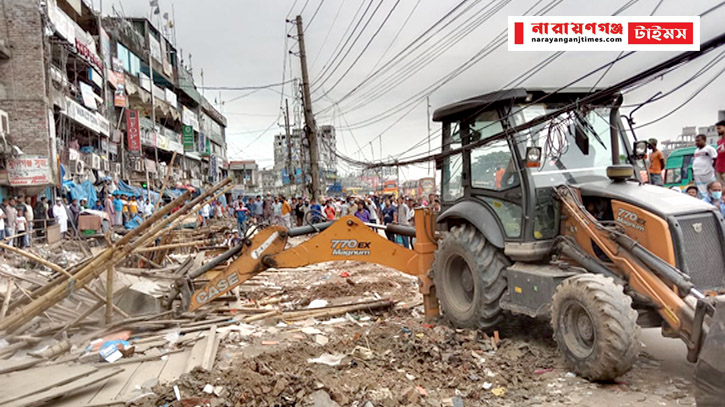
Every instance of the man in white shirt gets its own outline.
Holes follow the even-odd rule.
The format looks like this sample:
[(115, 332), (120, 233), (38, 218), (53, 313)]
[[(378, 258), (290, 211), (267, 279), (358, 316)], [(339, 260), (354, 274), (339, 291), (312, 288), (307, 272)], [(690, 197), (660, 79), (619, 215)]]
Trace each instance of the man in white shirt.
[(718, 154), (714, 147), (711, 146), (706, 143), (706, 136), (702, 134), (696, 135), (696, 144), (697, 148), (694, 154), (694, 159), (692, 164), (694, 180), (701, 197), (708, 195), (707, 185), (711, 182), (715, 180), (715, 163)]
[(201, 214), (203, 219), (203, 223), (204, 227), (206, 225), (208, 221), (210, 216), (211, 208), (208, 202), (206, 202), (203, 206), (201, 210)]
[(68, 228), (68, 216), (66, 211), (62, 203), (62, 199), (58, 197), (52, 210), (53, 216), (60, 226), (60, 233), (63, 234), (67, 232)]

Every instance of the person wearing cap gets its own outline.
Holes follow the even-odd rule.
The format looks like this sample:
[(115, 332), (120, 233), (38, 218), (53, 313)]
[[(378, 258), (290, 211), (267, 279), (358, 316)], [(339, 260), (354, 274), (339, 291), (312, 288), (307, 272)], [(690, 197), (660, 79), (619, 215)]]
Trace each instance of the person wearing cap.
[(123, 213), (124, 205), (121, 199), (120, 194), (116, 194), (113, 199), (114, 220), (113, 225), (118, 226), (123, 224)]
[(68, 230), (68, 216), (66, 211), (63, 205), (62, 199), (57, 196), (55, 204), (52, 209), (52, 214), (54, 218), (59, 225), (61, 234), (65, 234)]
[(665, 166), (665, 162), (663, 153), (657, 149), (657, 145), (658, 141), (654, 138), (648, 139), (649, 147), (653, 151), (650, 155), (650, 165), (649, 169), (650, 175), (650, 183), (654, 185), (660, 186), (664, 185), (663, 181), (662, 172)]

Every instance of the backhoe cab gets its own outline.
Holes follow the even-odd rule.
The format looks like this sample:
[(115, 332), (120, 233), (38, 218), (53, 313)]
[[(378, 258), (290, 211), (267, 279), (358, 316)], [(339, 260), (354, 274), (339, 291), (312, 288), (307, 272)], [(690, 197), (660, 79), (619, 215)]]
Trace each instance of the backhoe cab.
[(715, 296), (725, 288), (725, 221), (712, 206), (683, 194), (643, 183), (647, 176), (643, 160), (648, 144), (635, 141), (620, 122), (620, 94), (582, 106), (576, 102), (592, 94), (586, 89), (550, 93), (544, 90), (510, 89), (465, 100), (437, 109), (432, 120), (442, 122), (443, 147), (436, 167), (442, 170), (441, 195), (443, 210), (436, 222), (444, 237), (438, 241), (432, 275), (444, 315), (459, 327), (493, 329), (503, 318), (502, 309), (532, 317), (550, 317), (556, 341), (574, 371), (592, 380), (610, 380), (628, 371), (637, 357), (639, 326), (661, 326), (664, 335), (679, 337), (688, 345), (688, 360), (698, 361), (699, 403), (725, 398), (725, 357), (723, 352), (725, 319), (720, 311), (725, 296)]

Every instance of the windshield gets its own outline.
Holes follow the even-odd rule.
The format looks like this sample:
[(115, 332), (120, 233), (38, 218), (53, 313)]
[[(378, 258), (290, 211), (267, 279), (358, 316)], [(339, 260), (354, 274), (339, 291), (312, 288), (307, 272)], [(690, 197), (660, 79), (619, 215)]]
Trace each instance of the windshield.
[[(541, 164), (537, 167), (528, 169), (531, 173), (537, 188), (568, 183), (572, 184), (603, 179), (607, 179), (606, 168), (612, 164), (609, 118), (609, 108), (598, 107), (587, 111), (580, 110), (564, 113), (545, 123), (536, 126), (517, 135), (517, 145), (522, 156), (526, 156), (527, 147), (537, 146), (542, 149)], [(513, 117), (517, 126), (554, 110), (557, 106), (549, 106), (541, 104), (536, 104), (527, 107)], [(620, 147), (620, 153), (625, 153), (625, 149)]]

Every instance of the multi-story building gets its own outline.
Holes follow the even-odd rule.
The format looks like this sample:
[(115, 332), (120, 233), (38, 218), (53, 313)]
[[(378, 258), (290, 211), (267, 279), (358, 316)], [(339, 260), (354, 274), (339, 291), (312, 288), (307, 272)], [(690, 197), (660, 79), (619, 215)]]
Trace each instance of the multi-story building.
[(338, 181), (337, 170), (336, 136), (335, 127), (331, 125), (324, 125), (319, 127), (318, 132), (318, 138), (320, 154), (319, 165), (322, 178), (322, 184), (324, 191)]
[(4, 13), (0, 20), (0, 140), (0, 192), (3, 196), (20, 193), (53, 195), (63, 181), (90, 182), (99, 188), (102, 180), (111, 179), (137, 185), (146, 182), (159, 187), (167, 172), (172, 183), (189, 183), (200, 187), (205, 182), (214, 182), (227, 173), (225, 136), (226, 120), (195, 88), (191, 72), (181, 64), (175, 46), (147, 19), (112, 17), (101, 18), (85, 0), (3, 0)]
[(259, 178), (259, 170), (258, 166), (254, 160), (240, 160), (238, 161), (229, 161), (229, 172), (235, 184), (235, 189), (256, 190), (258, 186)]
[[(301, 190), (300, 185), (306, 185), (311, 182), (309, 174), (310, 166), (309, 145), (302, 129), (292, 129), (289, 144), (286, 134), (275, 135), (274, 144), (274, 164), (273, 169), (275, 178), (283, 185), (290, 183), (297, 188), (292, 189), (293, 193)], [(318, 130), (319, 158), (318, 160), (323, 191), (337, 182), (337, 168), (336, 137), (334, 125), (323, 125)]]

